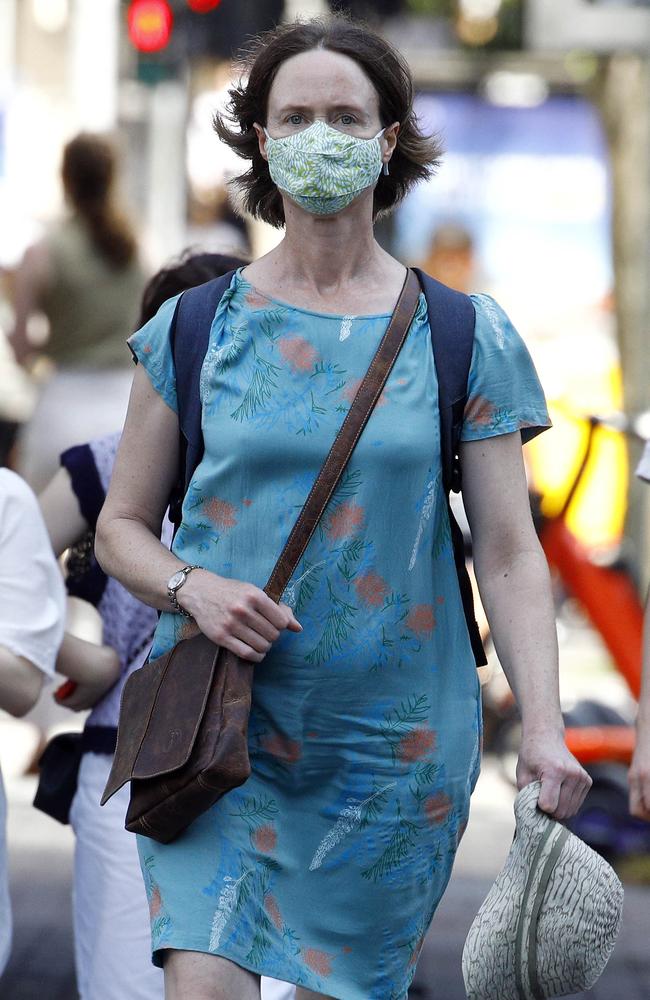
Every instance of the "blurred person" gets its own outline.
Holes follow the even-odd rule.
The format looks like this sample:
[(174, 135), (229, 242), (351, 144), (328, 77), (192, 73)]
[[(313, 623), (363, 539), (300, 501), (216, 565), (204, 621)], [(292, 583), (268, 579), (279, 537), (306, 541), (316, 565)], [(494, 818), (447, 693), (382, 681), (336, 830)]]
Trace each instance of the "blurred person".
[[(0, 468), (0, 709), (20, 718), (36, 703), (45, 679), (54, 676), (57, 653), (64, 629), (65, 598), (62, 580), (35, 497), (27, 485), (14, 472)], [(8, 885), (5, 834), (7, 804), (0, 772), (0, 976), (4, 970), (10, 951), (12, 925)]]
[[(67, 551), (67, 592), (96, 606), (104, 625), (101, 647), (66, 633), (57, 661), (57, 672), (75, 682), (63, 687), (57, 703), (76, 711), (91, 709), (84, 728), (82, 758), (70, 818), (75, 835), (73, 906), (76, 973), (80, 1000), (162, 1000), (164, 990), (162, 973), (151, 963), (149, 913), (134, 837), (123, 828), (129, 793), (126, 787), (103, 808), (98, 804), (110, 770), (115, 744), (121, 692), (128, 676), (145, 661), (157, 620), (157, 611), (137, 600), (113, 579), (107, 579), (92, 555), (92, 542), (98, 516), (108, 488), (120, 436), (117, 432), (67, 450), (61, 455), (61, 468), (39, 497), (42, 510), (56, 554)], [(188, 252), (152, 277), (143, 294), (140, 323), (146, 323), (168, 298), (244, 263), (241, 259), (216, 254)], [(264, 1000), (290, 1000), (294, 988), (270, 982), (264, 985)], [(161, 536), (164, 544), (171, 544), (171, 522), (165, 521)]]
[(427, 254), (421, 265), (424, 271), (444, 284), (467, 295), (475, 289), (475, 270), (476, 264), (473, 237), (465, 227), (454, 223), (447, 223), (440, 226), (435, 230), (429, 246)]
[[(636, 724), (636, 744), (629, 772), (630, 797), (629, 797), (630, 811), (633, 815), (650, 822), (650, 589), (646, 599), (644, 622), (642, 682)], [(637, 476), (650, 484), (650, 442), (648, 442), (636, 471)]]
[[(380, 402), (362, 434), (345, 475), (305, 553), (286, 603), (276, 604), (262, 589), (386, 328), (406, 277), (404, 266), (379, 248), (372, 223), (438, 164), (438, 144), (420, 131), (412, 106), (412, 80), (404, 60), (385, 40), (344, 17), (284, 25), (260, 38), (231, 97), (231, 123), (217, 117), (217, 132), (250, 166), (240, 180), (248, 211), (286, 232), (278, 248), (234, 274), (214, 316), (200, 385), (205, 452), (191, 480), (172, 551), (159, 544), (161, 522), (178, 470), (178, 404), (170, 334), (173, 300), (129, 340), (138, 361), (126, 424), (95, 544), (100, 564), (142, 600), (161, 611), (151, 656), (157, 657), (197, 631), (256, 666), (249, 726), (250, 778), (207, 810), (170, 844), (138, 836), (143, 873), (151, 904), (154, 958), (164, 969), (167, 1000), (259, 1000), (261, 974), (297, 983), (297, 998), (405, 998), (425, 933), (447, 885), (480, 762), (480, 692), (451, 549), (437, 435), (436, 382), (426, 301), (423, 296)], [(591, 780), (565, 747), (558, 689), (557, 643), (548, 569), (532, 524), (519, 433), (531, 435), (549, 425), (543, 393), (522, 341), (496, 302), (477, 295), (475, 345), (462, 438), (463, 485), (480, 588), (500, 658), (520, 705), (524, 729), (517, 774), (520, 787), (541, 778), (540, 807), (561, 820), (576, 812)]]
[(188, 217), (187, 240), (190, 245), (197, 244), (207, 250), (214, 252), (228, 252), (250, 257), (250, 241), (246, 221), (241, 214), (237, 214), (232, 205), (225, 185), (219, 185), (209, 190), (191, 191), (188, 206)]
[(69, 213), (50, 228), (43, 239), (28, 249), (16, 275), (14, 297), (15, 325), (10, 337), (17, 360), (26, 365), (34, 353), (28, 330), (30, 318), (38, 311), (47, 317), (50, 332), (45, 349), (55, 371), (43, 389), (35, 411), (22, 436), (18, 470), (38, 492), (56, 471), (59, 453), (79, 439), (79, 427), (91, 438), (121, 427), (126, 410), (131, 373), (124, 352), (124, 341), (134, 328), (144, 277), (132, 228), (116, 207), (114, 192), (116, 158), (110, 143), (102, 136), (83, 133), (71, 140), (64, 148), (61, 177)]

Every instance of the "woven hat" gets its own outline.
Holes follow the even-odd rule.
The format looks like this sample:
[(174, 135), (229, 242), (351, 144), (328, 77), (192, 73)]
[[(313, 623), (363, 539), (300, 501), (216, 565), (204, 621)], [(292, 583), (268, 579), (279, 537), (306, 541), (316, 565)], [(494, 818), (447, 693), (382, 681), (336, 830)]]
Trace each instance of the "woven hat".
[(537, 780), (519, 791), (514, 804), (516, 833), (506, 862), (471, 926), (463, 951), (462, 966), (468, 1000), (539, 1000), (564, 996), (589, 989), (601, 975), (613, 949), (620, 928), (624, 888), (608, 863), (568, 830), (536, 807), (541, 785)]

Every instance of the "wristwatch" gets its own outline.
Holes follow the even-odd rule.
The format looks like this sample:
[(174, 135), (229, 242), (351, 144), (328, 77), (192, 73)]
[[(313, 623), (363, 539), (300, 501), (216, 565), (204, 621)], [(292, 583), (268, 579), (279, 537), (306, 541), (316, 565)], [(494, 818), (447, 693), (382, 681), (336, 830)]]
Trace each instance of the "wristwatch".
[(177, 593), (185, 583), (189, 574), (192, 570), (200, 567), (193, 565), (188, 565), (183, 568), (172, 575), (167, 584), (167, 592), (169, 600), (176, 612), (188, 618), (194, 617), (182, 607), (177, 600)]

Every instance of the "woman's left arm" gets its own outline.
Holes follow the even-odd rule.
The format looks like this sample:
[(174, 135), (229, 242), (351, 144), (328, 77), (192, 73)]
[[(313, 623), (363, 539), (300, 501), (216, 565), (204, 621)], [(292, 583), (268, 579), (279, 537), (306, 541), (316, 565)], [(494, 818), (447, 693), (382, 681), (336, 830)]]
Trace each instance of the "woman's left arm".
[(539, 778), (542, 783), (538, 806), (559, 820), (577, 812), (591, 785), (590, 777), (566, 748), (559, 696), (558, 653), (554, 610), (548, 566), (533, 525), (519, 432), (462, 443), (463, 496), (472, 535), (475, 574), (499, 659), (517, 701), (522, 716), (522, 740), (517, 768), (519, 789)]

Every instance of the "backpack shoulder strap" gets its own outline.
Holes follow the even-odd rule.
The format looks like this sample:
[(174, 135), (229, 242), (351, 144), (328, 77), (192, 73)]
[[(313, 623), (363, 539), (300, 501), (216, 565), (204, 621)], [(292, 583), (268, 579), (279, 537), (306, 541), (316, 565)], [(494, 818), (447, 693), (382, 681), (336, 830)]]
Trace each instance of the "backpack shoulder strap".
[(473, 351), (476, 313), (470, 297), (447, 287), (420, 270), (415, 269), (427, 300), (429, 321), (438, 386), (443, 477), (446, 492), (459, 492), (461, 487), (461, 474), (459, 456), (460, 435), (462, 427), (463, 415), (468, 393), (468, 381)]
[(200, 373), (207, 350), (212, 322), (224, 292), (229, 288), (234, 273), (232, 269), (225, 274), (202, 284), (185, 290), (179, 298), (172, 322), (170, 338), (176, 376), (180, 438), (179, 482), (172, 495), (170, 503), (170, 518), (177, 527), (180, 523), (182, 502), (192, 476), (202, 457), (204, 448), (201, 423)]
[(433, 353), (438, 385), (441, 457), (444, 493), (446, 497), (456, 571), (469, 637), (477, 666), (484, 666), (487, 662), (474, 610), (472, 589), (465, 563), (465, 545), (462, 532), (455, 519), (449, 501), (449, 491), (459, 492), (461, 487), (461, 472), (459, 450), (464, 411), (468, 393), (468, 381), (473, 351), (476, 315), (472, 301), (468, 296), (448, 288), (419, 269), (415, 269), (427, 301)]

